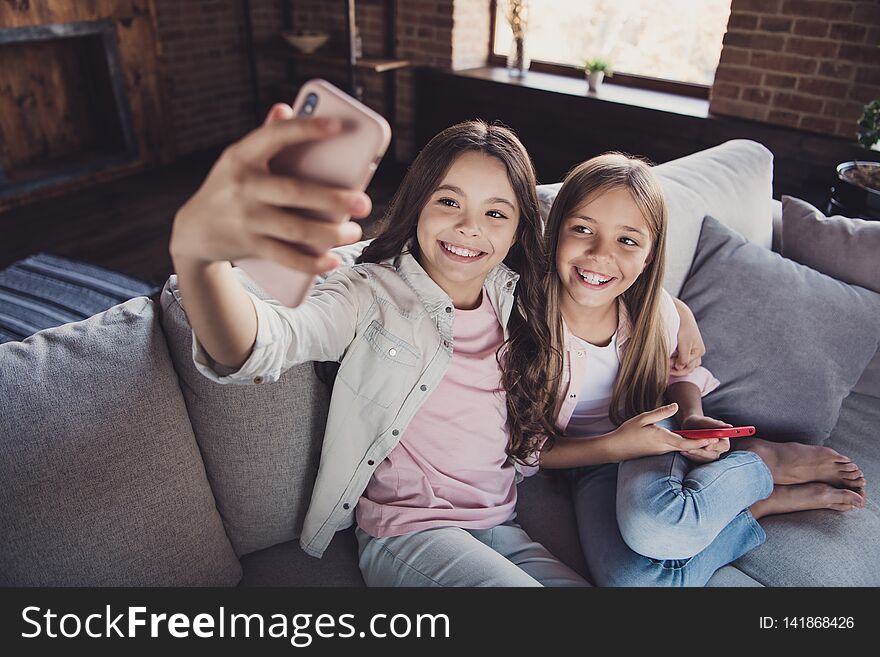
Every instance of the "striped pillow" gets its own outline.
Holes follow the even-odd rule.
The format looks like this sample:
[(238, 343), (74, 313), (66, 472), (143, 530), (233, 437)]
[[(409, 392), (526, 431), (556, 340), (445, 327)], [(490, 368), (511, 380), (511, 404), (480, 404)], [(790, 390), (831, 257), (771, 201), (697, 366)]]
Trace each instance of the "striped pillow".
[(85, 319), (136, 296), (149, 296), (159, 291), (159, 286), (101, 267), (57, 256), (41, 253), (16, 262), (0, 273), (0, 343), (21, 340), (40, 330)]

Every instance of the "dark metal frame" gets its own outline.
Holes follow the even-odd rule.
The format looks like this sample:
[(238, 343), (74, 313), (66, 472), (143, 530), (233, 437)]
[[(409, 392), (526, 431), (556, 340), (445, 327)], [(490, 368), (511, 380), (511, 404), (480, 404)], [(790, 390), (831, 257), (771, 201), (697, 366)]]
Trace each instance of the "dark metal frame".
[(55, 24), (15, 28), (0, 28), (0, 45), (4, 44), (90, 36), (101, 36), (117, 113), (122, 133), (124, 151), (104, 157), (98, 157), (87, 163), (69, 167), (60, 167), (56, 173), (36, 179), (11, 183), (0, 169), (0, 199), (16, 196), (96, 173), (104, 169), (136, 160), (138, 156), (138, 147), (134, 132), (132, 114), (127, 93), (115, 28), (111, 19), (86, 22)]
[[(615, 73), (611, 80), (606, 79), (605, 83), (638, 88), (704, 99), (708, 99), (711, 86), (621, 73)], [(529, 70), (571, 77), (583, 78), (584, 74), (580, 68), (573, 66), (533, 60)], [(506, 58), (494, 53), (495, 28), (498, 4), (497, 0), (490, 0), (490, 21), (489, 54), (488, 61), (489, 65), (506, 67)]]

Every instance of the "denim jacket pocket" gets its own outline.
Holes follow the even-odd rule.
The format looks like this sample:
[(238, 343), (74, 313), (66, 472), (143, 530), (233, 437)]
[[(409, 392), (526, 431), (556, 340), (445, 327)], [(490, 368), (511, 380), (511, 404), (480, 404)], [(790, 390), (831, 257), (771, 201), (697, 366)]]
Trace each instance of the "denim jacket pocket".
[(376, 353), (382, 358), (389, 361), (411, 367), (415, 367), (420, 362), (420, 353), (416, 348), (400, 338), (392, 334), (377, 321), (373, 320), (364, 333), (364, 337)]
[(421, 354), (415, 347), (390, 332), (374, 319), (362, 335), (358, 336), (349, 351), (343, 359), (337, 377), (359, 397), (373, 402), (384, 408), (388, 408), (392, 403), (401, 402), (412, 385), (411, 379), (418, 374)]

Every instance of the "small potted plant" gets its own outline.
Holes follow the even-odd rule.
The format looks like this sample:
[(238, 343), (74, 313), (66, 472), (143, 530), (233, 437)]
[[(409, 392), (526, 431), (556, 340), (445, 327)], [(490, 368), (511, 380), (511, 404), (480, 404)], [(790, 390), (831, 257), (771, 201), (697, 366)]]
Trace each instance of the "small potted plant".
[(583, 66), (584, 71), (587, 78), (588, 86), (590, 91), (596, 92), (601, 84), (605, 76), (612, 77), (613, 71), (610, 62), (601, 58), (593, 58), (586, 61)]
[[(840, 211), (851, 216), (860, 216), (865, 218), (880, 219), (880, 162), (871, 160), (854, 160), (839, 164), (837, 168), (837, 178), (832, 189), (830, 210)], [(858, 126), (857, 140), (864, 148), (874, 151), (880, 150), (880, 100), (874, 100), (866, 105)]]

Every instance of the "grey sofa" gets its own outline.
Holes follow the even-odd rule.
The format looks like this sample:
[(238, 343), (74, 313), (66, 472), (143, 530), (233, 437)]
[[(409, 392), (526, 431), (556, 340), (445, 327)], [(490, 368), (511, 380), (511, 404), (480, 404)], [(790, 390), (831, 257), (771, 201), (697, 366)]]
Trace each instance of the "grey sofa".
[[(219, 386), (201, 377), (192, 366), (190, 330), (173, 276), (156, 303), (140, 296), (82, 322), (43, 331), (25, 341), (0, 347), (0, 585), (178, 585), (182, 586), (325, 585), (362, 586), (352, 528), (338, 532), (322, 560), (309, 557), (299, 547), (297, 539), (318, 467), (332, 368), (311, 363), (293, 368), (273, 385)], [(847, 399), (828, 444), (852, 456), (867, 474), (869, 502), (865, 509), (844, 515), (818, 510), (767, 519), (768, 542), (714, 575), (712, 586), (880, 585), (880, 511), (876, 502), (880, 478), (879, 399), (853, 393)], [(677, 295), (686, 279), (704, 215), (711, 215), (764, 248), (771, 248), (780, 205), (772, 200), (772, 154), (755, 142), (735, 141), (657, 167), (671, 207), (666, 288)], [(532, 536), (586, 576), (567, 491), (553, 476), (542, 473), (520, 484), (519, 520)], [(538, 189), (545, 205), (551, 201), (556, 185)]]

